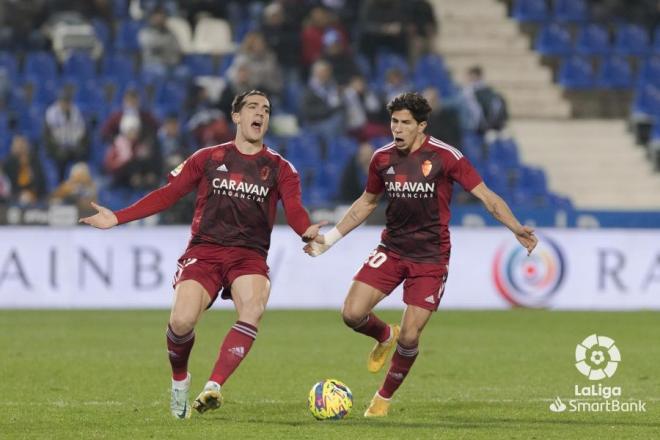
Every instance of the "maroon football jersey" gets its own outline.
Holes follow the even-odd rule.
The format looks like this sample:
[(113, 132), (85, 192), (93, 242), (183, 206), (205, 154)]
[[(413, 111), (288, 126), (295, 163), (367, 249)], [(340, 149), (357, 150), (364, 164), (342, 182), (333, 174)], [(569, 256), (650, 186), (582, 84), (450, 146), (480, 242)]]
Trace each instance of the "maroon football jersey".
[(450, 205), (453, 182), (458, 182), (466, 191), (470, 191), (482, 181), (480, 175), (459, 150), (428, 135), (420, 148), (412, 153), (405, 154), (399, 151), (393, 143), (388, 144), (375, 152), (371, 160), (366, 191), (373, 194), (379, 194), (385, 190), (388, 200), (386, 215), (386, 229), (382, 232), (381, 245), (410, 260), (422, 262), (434, 262), (449, 264), (450, 242), (448, 225), (450, 218)]
[(310, 224), (309, 218), (301, 203), (300, 179), (294, 167), (279, 154), (265, 147), (259, 153), (252, 155), (242, 154), (232, 141), (221, 145), (204, 148), (195, 153), (170, 173), (168, 185), (149, 194), (132, 206), (116, 213), (120, 224), (147, 216), (166, 208), (193, 189), (197, 189), (194, 217), (191, 227), (191, 245), (199, 243), (211, 243), (225, 246), (255, 248), (266, 256), (270, 243), (270, 238), (276, 214), (278, 200), (282, 199), (288, 222), (298, 234), (302, 235)]

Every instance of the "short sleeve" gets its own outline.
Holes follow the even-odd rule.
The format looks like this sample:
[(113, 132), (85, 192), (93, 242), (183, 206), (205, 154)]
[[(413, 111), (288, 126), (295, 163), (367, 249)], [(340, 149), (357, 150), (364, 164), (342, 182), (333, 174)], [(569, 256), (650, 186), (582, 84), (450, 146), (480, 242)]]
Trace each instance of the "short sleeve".
[(371, 159), (368, 172), (366, 188), (366, 192), (373, 194), (380, 194), (384, 189), (384, 184), (383, 180), (378, 171), (377, 167), (376, 154), (374, 154)]
[(459, 160), (455, 161), (449, 169), (449, 176), (458, 183), (468, 192), (472, 191), (478, 184), (482, 182), (482, 179), (478, 172), (466, 157), (462, 156)]

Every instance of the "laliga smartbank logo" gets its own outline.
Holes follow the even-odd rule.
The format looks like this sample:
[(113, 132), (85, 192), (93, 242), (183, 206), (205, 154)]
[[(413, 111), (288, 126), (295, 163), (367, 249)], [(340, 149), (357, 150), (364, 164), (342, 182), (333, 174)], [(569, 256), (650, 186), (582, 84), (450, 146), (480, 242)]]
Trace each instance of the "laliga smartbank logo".
[(516, 241), (508, 241), (498, 248), (493, 263), (493, 279), (498, 292), (511, 304), (518, 307), (541, 308), (547, 306), (560, 287), (565, 277), (565, 258), (557, 242), (543, 235), (533, 253), (529, 256), (524, 248)]
[[(573, 397), (565, 403), (558, 395), (549, 406), (550, 411), (558, 413), (565, 412), (646, 412), (646, 401), (622, 398), (622, 387), (591, 383), (591, 385), (584, 385), (574, 384)], [(613, 377), (622, 359), (621, 354), (613, 339), (602, 335), (592, 334), (576, 345), (575, 352), (575, 368), (590, 381), (599, 381)]]

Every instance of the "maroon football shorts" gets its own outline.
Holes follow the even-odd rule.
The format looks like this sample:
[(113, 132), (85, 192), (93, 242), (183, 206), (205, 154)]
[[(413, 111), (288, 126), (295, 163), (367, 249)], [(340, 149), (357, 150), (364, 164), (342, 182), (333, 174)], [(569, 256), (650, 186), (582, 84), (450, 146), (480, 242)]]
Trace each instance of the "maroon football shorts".
[(448, 273), (448, 265), (438, 263), (421, 263), (403, 259), (399, 255), (379, 246), (373, 251), (353, 279), (362, 282), (375, 288), (388, 295), (403, 281), (403, 300), (405, 304), (414, 305), (427, 310), (436, 311), (438, 307), (443, 294)]
[(200, 283), (206, 290), (211, 299), (210, 307), (217, 298), (218, 294), (222, 289), (222, 299), (231, 299), (231, 285), (238, 276), (256, 274), (265, 276), (267, 279), (269, 270), (265, 257), (256, 250), (240, 247), (227, 247), (210, 244), (198, 244), (190, 246), (180, 258), (177, 264), (178, 268), (174, 277), (173, 288), (180, 282), (186, 280), (194, 280)]

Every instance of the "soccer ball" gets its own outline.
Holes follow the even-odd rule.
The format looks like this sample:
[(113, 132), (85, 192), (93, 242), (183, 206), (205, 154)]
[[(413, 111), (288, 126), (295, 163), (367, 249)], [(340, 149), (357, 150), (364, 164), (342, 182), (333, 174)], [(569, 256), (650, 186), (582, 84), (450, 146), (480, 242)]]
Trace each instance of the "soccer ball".
[(333, 379), (326, 379), (315, 384), (310, 391), (308, 398), (309, 409), (312, 415), (318, 420), (341, 419), (347, 416), (352, 408), (353, 402), (352, 392), (343, 382)]

